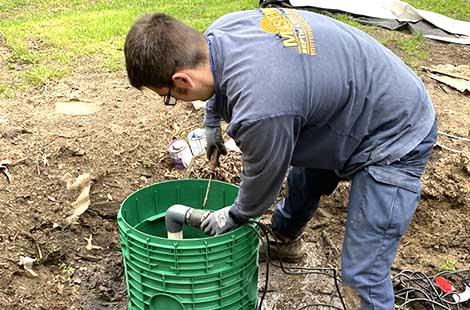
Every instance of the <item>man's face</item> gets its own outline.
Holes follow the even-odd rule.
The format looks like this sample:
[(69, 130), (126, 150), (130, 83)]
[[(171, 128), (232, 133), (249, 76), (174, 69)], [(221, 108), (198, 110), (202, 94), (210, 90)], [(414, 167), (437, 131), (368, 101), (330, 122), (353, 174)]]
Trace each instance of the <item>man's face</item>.
[(164, 98), (165, 103), (174, 102), (174, 99), (185, 101), (206, 100), (212, 97), (214, 93), (214, 80), (209, 64), (205, 64), (194, 68), (177, 70), (172, 76), (171, 83), (169, 86), (155, 87), (151, 86), (147, 87), (152, 90)]
[[(179, 100), (185, 101), (206, 100), (210, 98), (213, 94), (209, 89), (197, 88), (189, 88), (179, 87), (173, 86), (169, 87), (147, 87), (151, 90), (155, 92), (166, 100), (174, 101), (174, 99)], [(172, 97), (173, 99), (167, 99), (167, 96)]]

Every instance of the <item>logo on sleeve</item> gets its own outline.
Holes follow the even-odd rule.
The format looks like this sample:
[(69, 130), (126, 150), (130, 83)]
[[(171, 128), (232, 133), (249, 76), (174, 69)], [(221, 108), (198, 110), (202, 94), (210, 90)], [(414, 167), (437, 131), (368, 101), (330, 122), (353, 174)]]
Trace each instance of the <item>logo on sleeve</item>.
[(297, 48), (299, 54), (315, 55), (316, 53), (315, 45), (313, 35), (310, 26), (300, 14), (298, 11), (287, 9), (269, 8), (260, 9), (264, 16), (260, 23), (261, 29), (266, 32), (278, 35), (281, 39), (284, 47), (288, 47)]

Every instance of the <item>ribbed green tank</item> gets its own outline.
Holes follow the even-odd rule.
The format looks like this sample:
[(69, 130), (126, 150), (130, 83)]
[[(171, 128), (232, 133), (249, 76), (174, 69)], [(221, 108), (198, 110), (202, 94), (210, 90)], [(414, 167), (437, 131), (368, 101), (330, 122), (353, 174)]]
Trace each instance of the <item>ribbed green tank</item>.
[[(122, 203), (117, 217), (129, 299), (128, 310), (166, 310), (257, 309), (258, 257), (258, 239), (253, 227), (243, 226), (224, 234), (212, 237), (205, 235), (201, 230), (184, 225), (183, 232), (184, 240), (168, 240), (164, 219), (166, 210), (174, 204), (180, 204), (195, 208), (202, 208), (208, 184), (208, 180), (195, 180), (191, 179), (162, 182), (151, 185), (132, 194)], [(238, 187), (224, 182), (211, 181), (209, 194), (206, 205), (207, 210), (216, 210), (232, 204), (238, 192)]]

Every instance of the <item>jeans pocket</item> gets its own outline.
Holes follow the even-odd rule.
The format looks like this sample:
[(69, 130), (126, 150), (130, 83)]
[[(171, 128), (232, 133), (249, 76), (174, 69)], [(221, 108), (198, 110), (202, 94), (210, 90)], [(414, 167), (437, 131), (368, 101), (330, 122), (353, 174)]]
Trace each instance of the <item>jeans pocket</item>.
[(400, 177), (390, 178), (391, 174), (386, 175), (387, 177), (380, 176), (366, 168), (355, 174), (353, 178), (348, 211), (348, 224), (352, 228), (361, 230), (376, 234), (390, 234), (400, 236), (406, 232), (410, 221), (416, 209), (419, 198), (419, 179), (408, 180), (404, 185), (396, 182)]

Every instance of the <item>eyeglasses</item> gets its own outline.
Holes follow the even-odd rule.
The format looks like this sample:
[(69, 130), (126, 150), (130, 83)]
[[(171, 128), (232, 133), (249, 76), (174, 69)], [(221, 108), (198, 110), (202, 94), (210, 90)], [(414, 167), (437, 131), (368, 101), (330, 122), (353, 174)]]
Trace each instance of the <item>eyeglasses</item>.
[(177, 101), (177, 99), (176, 98), (171, 96), (171, 85), (170, 87), (169, 85), (168, 94), (164, 96), (164, 104), (168, 106), (172, 106), (176, 105)]

